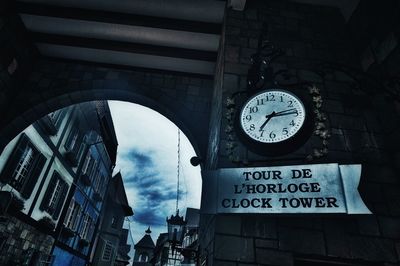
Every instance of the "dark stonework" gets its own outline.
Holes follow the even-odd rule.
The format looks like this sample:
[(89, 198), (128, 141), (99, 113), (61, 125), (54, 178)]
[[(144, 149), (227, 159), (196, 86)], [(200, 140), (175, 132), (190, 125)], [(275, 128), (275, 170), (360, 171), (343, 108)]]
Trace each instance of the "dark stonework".
[(7, 215), (2, 217), (2, 220), (0, 224), (1, 237), (4, 234), (7, 238), (2, 246), (2, 250), (7, 252), (2, 252), (0, 258), (0, 265), (22, 265), (30, 260), (31, 252), (35, 250), (41, 251), (43, 255), (50, 255), (52, 246), (54, 242), (54, 238), (51, 236), (39, 231), (31, 225), (27, 224), (12, 216)]
[[(245, 11), (226, 10), (224, 63), (219, 67), (224, 71), (222, 87), (223, 92), (218, 155), (218, 163), (211, 169), (222, 168), (318, 163), (362, 164), (362, 173), (359, 189), (361, 196), (373, 214), (357, 216), (342, 215), (328, 216), (292, 215), (288, 217), (279, 217), (268, 215), (215, 215), (216, 227), (214, 238), (207, 238), (203, 243), (214, 247), (215, 255), (208, 255), (208, 265), (273, 265), (292, 265), (297, 257), (319, 258), (327, 260), (353, 260), (369, 262), (383, 262), (387, 265), (396, 265), (399, 261), (399, 246), (400, 180), (398, 173), (400, 141), (397, 134), (400, 124), (398, 102), (384, 94), (362, 71), (358, 54), (360, 42), (354, 42), (352, 37), (359, 14), (346, 24), (338, 9), (328, 7), (295, 3), (288, 1), (247, 1)], [(268, 28), (267, 39), (285, 51), (285, 55), (272, 62), (272, 67), (276, 70), (287, 69), (292, 76), (289, 80), (313, 83), (320, 89), (323, 101), (322, 108), (328, 118), (326, 122), (331, 135), (328, 141), (328, 154), (307, 162), (305, 158), (322, 144), (318, 136), (312, 136), (300, 150), (278, 157), (266, 157), (254, 153), (229, 133), (226, 103), (227, 98), (246, 87), (247, 72), (250, 66), (249, 58), (255, 51), (264, 21)], [(222, 240), (230, 243), (218, 250)], [(357, 69), (350, 75), (346, 68)], [(387, 61), (393, 62), (393, 58), (389, 56)], [(361, 77), (356, 81), (355, 76)]]

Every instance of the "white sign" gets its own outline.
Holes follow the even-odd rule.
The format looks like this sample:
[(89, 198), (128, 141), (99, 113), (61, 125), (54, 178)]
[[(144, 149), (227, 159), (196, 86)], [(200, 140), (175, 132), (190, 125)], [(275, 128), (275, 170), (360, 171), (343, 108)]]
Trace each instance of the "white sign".
[(203, 179), (202, 212), (208, 213), (324, 213), (370, 214), (371, 213), (362, 200), (357, 189), (359, 183), (361, 171), (361, 165), (314, 164), (312, 165), (303, 165), (251, 168), (241, 168), (221, 169), (214, 171), (207, 171), (203, 173)]

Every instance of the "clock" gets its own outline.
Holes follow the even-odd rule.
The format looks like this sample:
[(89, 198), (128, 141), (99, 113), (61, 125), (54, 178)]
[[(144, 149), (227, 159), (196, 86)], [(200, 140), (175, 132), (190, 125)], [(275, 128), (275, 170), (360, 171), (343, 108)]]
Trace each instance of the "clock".
[(310, 114), (306, 111), (306, 106), (300, 98), (293, 93), (287, 90), (273, 88), (273, 89), (264, 90), (252, 96), (245, 102), (240, 111), (238, 122), (239, 126), (240, 136), (249, 147), (251, 149), (258, 153), (265, 154), (280, 154), (289, 152), (303, 143), (309, 123), (309, 119)]

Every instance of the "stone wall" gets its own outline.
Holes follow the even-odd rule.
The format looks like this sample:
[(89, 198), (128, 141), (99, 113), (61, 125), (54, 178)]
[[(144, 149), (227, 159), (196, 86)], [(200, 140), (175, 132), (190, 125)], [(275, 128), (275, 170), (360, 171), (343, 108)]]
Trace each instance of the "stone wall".
[(245, 89), (247, 72), (250, 66), (250, 56), (256, 52), (258, 38), (265, 22), (268, 28), (267, 39), (285, 51), (285, 55), (272, 62), (273, 70), (287, 69), (292, 81), (314, 83), (321, 91), (323, 103), (322, 110), (328, 118), (325, 122), (330, 136), (327, 140), (327, 151), (322, 151), (320, 138), (314, 134), (298, 151), (279, 157), (258, 155), (250, 151), (230, 132), (226, 109), (222, 110), (221, 135), (217, 168), (247, 167), (315, 163), (360, 163), (363, 167), (359, 192), (373, 215), (297, 215), (286, 216), (268, 215), (202, 215), (201, 230), (202, 261), (207, 260), (208, 265), (296, 265), (298, 261), (306, 259), (318, 259), (344, 262), (379, 263), (396, 266), (400, 259), (400, 179), (397, 173), (399, 164), (394, 159), (400, 148), (399, 141), (394, 135), (399, 129), (399, 111), (396, 107), (396, 102), (375, 79), (362, 71), (359, 58), (339, 10), (329, 7), (322, 7), (283, 1), (247, 1), (245, 12), (227, 10), (225, 29), (225, 49), (222, 104), (236, 92)]
[(51, 249), (55, 239), (51, 236), (43, 233), (32, 226), (24, 222), (13, 216), (6, 215), (2, 217), (2, 221), (0, 223), (0, 232), (6, 237), (0, 251), (0, 265), (23, 265), (23, 263), (29, 263), (31, 257), (34, 251), (39, 251), (43, 256), (51, 255)]
[(212, 79), (201, 76), (188, 76), (181, 74), (137, 71), (69, 62), (64, 62), (43, 59), (34, 64), (34, 69), (16, 96), (14, 100), (10, 100), (8, 104), (2, 105), (0, 111), (4, 114), (0, 119), (0, 136), (6, 141), (24, 128), (44, 115), (63, 107), (81, 102), (101, 99), (126, 101), (141, 104), (158, 111), (179, 126), (190, 140), (200, 156), (206, 153), (208, 135), (203, 133), (208, 131), (209, 112), (213, 85)]

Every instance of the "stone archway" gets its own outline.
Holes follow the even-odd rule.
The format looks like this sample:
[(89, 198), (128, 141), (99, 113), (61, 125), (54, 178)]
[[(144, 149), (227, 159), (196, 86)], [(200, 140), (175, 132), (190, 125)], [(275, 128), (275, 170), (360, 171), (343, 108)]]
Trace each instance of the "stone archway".
[(1, 145), (3, 149), (10, 140), (26, 127), (41, 117), (53, 111), (69, 105), (92, 100), (118, 100), (136, 103), (152, 108), (165, 116), (176, 124), (188, 137), (199, 155), (203, 156), (207, 148), (208, 136), (208, 127), (210, 112), (210, 106), (212, 90), (212, 80), (201, 77), (185, 77), (177, 75), (130, 71), (57, 62), (47, 60), (39, 62), (25, 84), (7, 105), (3, 106), (4, 114), (0, 122), (2, 126), (0, 130)]

